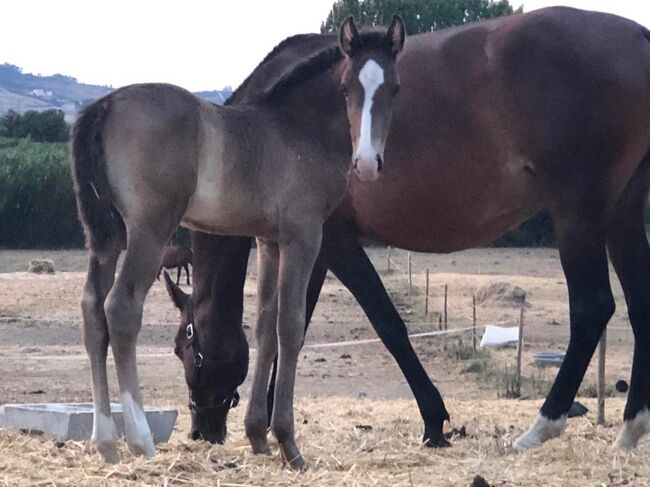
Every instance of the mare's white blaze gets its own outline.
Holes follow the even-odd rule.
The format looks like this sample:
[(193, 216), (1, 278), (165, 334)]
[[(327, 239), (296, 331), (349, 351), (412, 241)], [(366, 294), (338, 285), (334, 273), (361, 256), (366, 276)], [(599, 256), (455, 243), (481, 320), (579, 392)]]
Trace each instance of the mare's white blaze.
[(155, 451), (151, 434), (150, 429), (143, 410), (133, 399), (130, 392), (123, 392), (122, 397), (123, 415), (128, 444), (133, 448), (139, 450), (139, 452), (148, 456), (153, 456)]
[(362, 180), (373, 180), (377, 178), (378, 172), (378, 168), (377, 155), (380, 155), (380, 151), (373, 146), (372, 133), (372, 108), (374, 96), (377, 90), (384, 82), (384, 71), (378, 63), (370, 58), (364, 65), (359, 74), (359, 80), (364, 90), (364, 100), (361, 118), (359, 139), (357, 143), (355, 159), (357, 169)]
[(539, 446), (547, 440), (560, 436), (565, 429), (567, 417), (565, 414), (556, 420), (551, 420), (539, 414), (536, 420), (530, 428), (513, 443), (513, 447), (518, 451), (522, 452), (529, 449)]
[(650, 412), (646, 406), (644, 409), (640, 411), (634, 419), (624, 422), (624, 425), (615, 443), (617, 447), (628, 450), (636, 447), (639, 440), (642, 436), (650, 431)]

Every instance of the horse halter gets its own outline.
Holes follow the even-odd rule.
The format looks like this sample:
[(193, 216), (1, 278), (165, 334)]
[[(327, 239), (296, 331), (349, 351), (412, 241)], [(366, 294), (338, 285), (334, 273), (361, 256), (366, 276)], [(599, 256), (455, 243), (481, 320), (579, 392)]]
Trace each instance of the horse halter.
[[(190, 296), (189, 303), (189, 321), (186, 327), (185, 332), (188, 343), (185, 348), (192, 348), (193, 357), (191, 375), (191, 384), (197, 384), (200, 371), (204, 366), (211, 363), (216, 364), (216, 361), (204, 357), (200, 350), (198, 338), (196, 330), (193, 324), (194, 319), (193, 314), (193, 304)], [(192, 389), (190, 386), (189, 391), (190, 398), (188, 406), (191, 412), (198, 416), (208, 414), (213, 411), (220, 410), (227, 410), (235, 407), (239, 404), (240, 397), (236, 388), (232, 394), (227, 396), (220, 402), (215, 405), (199, 405), (192, 397)]]

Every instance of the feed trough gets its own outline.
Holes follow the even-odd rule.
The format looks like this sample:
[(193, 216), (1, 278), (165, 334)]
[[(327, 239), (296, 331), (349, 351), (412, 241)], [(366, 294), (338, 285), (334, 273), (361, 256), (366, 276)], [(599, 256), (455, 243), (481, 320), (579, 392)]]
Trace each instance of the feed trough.
[(535, 352), (533, 355), (535, 363), (538, 367), (559, 367), (562, 363), (565, 356), (565, 352)]
[[(32, 432), (51, 434), (60, 441), (77, 441), (90, 439), (93, 423), (93, 403), (33, 403), (31, 404), (7, 404), (0, 408), (0, 426)], [(176, 410), (145, 407), (145, 415), (155, 443), (168, 441), (173, 430), (178, 414)], [(124, 424), (121, 404), (111, 403), (111, 410), (119, 436), (124, 436)]]

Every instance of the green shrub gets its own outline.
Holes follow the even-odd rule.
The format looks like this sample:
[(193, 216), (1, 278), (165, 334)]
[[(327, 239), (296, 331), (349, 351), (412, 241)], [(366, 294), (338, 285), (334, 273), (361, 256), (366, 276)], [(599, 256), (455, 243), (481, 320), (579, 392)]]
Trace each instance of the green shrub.
[(0, 139), (0, 247), (23, 248), (64, 247), (78, 247), (83, 245), (83, 234), (77, 219), (75, 202), (69, 166), (67, 145), (61, 143), (51, 144), (34, 142), (28, 139)]

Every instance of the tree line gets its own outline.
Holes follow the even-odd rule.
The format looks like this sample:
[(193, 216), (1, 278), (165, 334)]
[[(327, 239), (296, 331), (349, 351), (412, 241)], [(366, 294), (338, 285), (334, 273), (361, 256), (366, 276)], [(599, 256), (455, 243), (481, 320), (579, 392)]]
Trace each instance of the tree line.
[(63, 111), (56, 109), (51, 109), (42, 111), (29, 110), (22, 114), (11, 109), (0, 118), (0, 137), (15, 138), (30, 138), (35, 141), (40, 142), (67, 142), (69, 138), (69, 127), (65, 121)]

